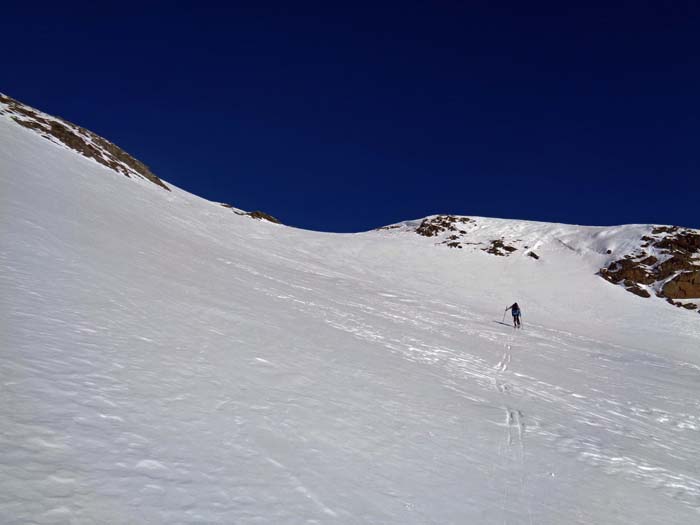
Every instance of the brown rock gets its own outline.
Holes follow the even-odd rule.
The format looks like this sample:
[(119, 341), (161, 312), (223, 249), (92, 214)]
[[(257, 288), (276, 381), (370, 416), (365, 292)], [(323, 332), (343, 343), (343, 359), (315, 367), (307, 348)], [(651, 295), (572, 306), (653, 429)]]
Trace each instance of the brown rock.
[(446, 231), (459, 232), (463, 234), (467, 232), (456, 227), (457, 224), (465, 224), (471, 221), (471, 219), (464, 217), (460, 217), (449, 215), (438, 215), (438, 216), (426, 219), (425, 218), (416, 230), (416, 233), (428, 237), (432, 237)]
[(662, 233), (673, 233), (677, 231), (678, 231), (678, 227), (674, 226), (658, 226), (653, 228), (652, 233), (654, 235), (658, 235)]
[(683, 272), (664, 285), (662, 291), (665, 297), (676, 299), (695, 298), (700, 298), (700, 269), (695, 269), (697, 270)]
[(67, 121), (56, 117), (48, 118), (43, 117), (31, 108), (9, 97), (0, 94), (0, 102), (6, 104), (12, 119), (20, 125), (38, 132), (45, 138), (59, 142), (82, 155), (129, 177), (133, 174), (137, 174), (166, 190), (171, 191), (146, 165), (131, 156), (119, 147), (90, 131)]
[(633, 283), (629, 284), (631, 285), (626, 285), (626, 290), (634, 294), (644, 298), (647, 298), (651, 296), (649, 292), (646, 290)]
[(629, 292), (646, 297), (650, 294), (639, 285), (649, 285), (668, 281), (661, 289), (657, 289), (656, 295), (679, 307), (684, 305), (673, 300), (700, 296), (700, 236), (700, 232), (675, 226), (658, 226), (653, 228), (652, 233), (655, 237), (646, 235), (641, 238), (641, 248), (651, 247), (666, 255), (665, 261), (659, 262), (658, 256), (650, 255), (644, 250), (628, 253), (599, 271), (599, 275), (610, 282), (623, 285)]
[(696, 233), (692, 231), (685, 230), (678, 232), (674, 235), (664, 238), (653, 244), (658, 248), (664, 249), (671, 253), (690, 254), (700, 250), (700, 233)]
[(614, 283), (618, 283), (624, 280), (633, 281), (642, 284), (651, 284), (657, 280), (655, 276), (649, 273), (646, 268), (641, 268), (639, 262), (629, 259), (622, 259), (622, 260), (611, 263), (607, 269), (601, 270), (600, 275), (607, 280)]
[(655, 270), (655, 275), (657, 280), (663, 280), (669, 277), (679, 271), (692, 270), (694, 266), (690, 258), (675, 255), (657, 266)]
[(499, 256), (506, 256), (511, 253), (517, 250), (515, 247), (504, 244), (503, 240), (499, 239), (495, 239), (497, 240), (492, 240), (490, 246), (482, 250), (488, 253)]
[(263, 219), (277, 224), (281, 224), (280, 220), (264, 212), (260, 211), (253, 211), (246, 214), (255, 219)]

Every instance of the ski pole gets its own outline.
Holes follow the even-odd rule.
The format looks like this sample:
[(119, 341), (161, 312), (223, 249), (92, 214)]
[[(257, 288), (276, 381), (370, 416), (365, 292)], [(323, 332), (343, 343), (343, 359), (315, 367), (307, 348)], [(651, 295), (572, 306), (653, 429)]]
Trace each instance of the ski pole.
[(505, 322), (505, 318), (507, 310), (507, 307), (505, 311), (504, 309), (503, 321), (501, 322), (503, 323)]

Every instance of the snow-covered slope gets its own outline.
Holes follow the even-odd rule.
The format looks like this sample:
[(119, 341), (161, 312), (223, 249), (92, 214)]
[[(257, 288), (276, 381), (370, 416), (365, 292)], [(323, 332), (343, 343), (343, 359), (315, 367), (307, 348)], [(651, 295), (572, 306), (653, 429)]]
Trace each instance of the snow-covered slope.
[(649, 298), (654, 295), (677, 307), (695, 310), (699, 307), (693, 299), (700, 298), (700, 231), (676, 226), (632, 225), (616, 228), (575, 227), (563, 225), (445, 215), (438, 215), (388, 226), (380, 229), (401, 233), (409, 232), (432, 238), (435, 245), (458, 249), (477, 250), (497, 256), (526, 256), (539, 261), (540, 257), (536, 250), (555, 248), (555, 252), (564, 247), (582, 256), (589, 262), (597, 262), (606, 266), (596, 271), (591, 267), (592, 272), (615, 284), (619, 284), (639, 297)]
[[(2, 315), (0, 338), (0, 523), (262, 523), (485, 524), (698, 523), (700, 512), (700, 315), (656, 300), (637, 297), (595, 275), (617, 254), (633, 249), (651, 226), (597, 228), (476, 218), (466, 240), (489, 246), (494, 239), (520, 240), (522, 248), (503, 258), (479, 249), (435, 247), (435, 239), (417, 235), (407, 226), (351, 235), (314, 233), (254, 219), (172, 187), (170, 192), (140, 177), (128, 178), (4, 116), (0, 116), (0, 288)], [(514, 332), (503, 308), (517, 300), (523, 309), (525, 329)]]

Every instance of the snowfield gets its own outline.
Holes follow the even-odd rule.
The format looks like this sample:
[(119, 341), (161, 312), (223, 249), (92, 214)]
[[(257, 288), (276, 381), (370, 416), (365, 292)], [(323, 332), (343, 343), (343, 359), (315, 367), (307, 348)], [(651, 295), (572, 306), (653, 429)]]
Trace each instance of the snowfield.
[[(485, 242), (502, 237), (521, 239), (541, 256), (536, 261), (521, 250), (508, 257), (444, 247), (403, 227), (357, 234), (320, 234), (256, 220), (173, 187), (171, 193), (144, 179), (123, 176), (0, 116), (0, 524), (700, 524), (700, 316), (654, 298), (640, 299), (594, 274), (619, 252), (634, 246), (650, 225), (601, 228), (477, 218), (469, 237)], [(504, 308), (517, 300), (522, 307), (524, 330), (514, 332)]]

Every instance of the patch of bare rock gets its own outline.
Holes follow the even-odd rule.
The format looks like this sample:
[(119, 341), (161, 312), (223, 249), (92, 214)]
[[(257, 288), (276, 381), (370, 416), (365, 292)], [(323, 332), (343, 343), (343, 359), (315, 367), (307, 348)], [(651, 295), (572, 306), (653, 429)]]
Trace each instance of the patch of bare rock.
[(416, 230), (417, 234), (427, 237), (436, 237), (444, 234), (449, 233), (439, 244), (444, 244), (451, 248), (463, 249), (463, 244), (462, 239), (467, 233), (464, 226), (475, 221), (471, 218), (449, 215), (440, 215), (429, 218), (423, 220)]
[(639, 250), (611, 263), (600, 270), (599, 275), (610, 282), (624, 286), (630, 292), (643, 297), (650, 297), (652, 291), (659, 297), (665, 298), (671, 304), (688, 309), (697, 309), (697, 304), (679, 301), (700, 297), (700, 231), (673, 226), (659, 226), (653, 228), (649, 235), (642, 236)]
[[(461, 249), (467, 246), (474, 246), (487, 253), (498, 256), (508, 256), (519, 249), (515, 246), (507, 243), (504, 238), (494, 239), (487, 243), (481, 242), (469, 242), (469, 230), (476, 225), (476, 220), (468, 217), (449, 215), (438, 215), (424, 219), (415, 230), (417, 234), (427, 237), (435, 237), (439, 239), (438, 243), (453, 248)], [(531, 250), (525, 253), (536, 260), (540, 258)], [(380, 229), (392, 229), (400, 226), (394, 225)], [(525, 245), (524, 249), (529, 248)]]
[(278, 224), (282, 224), (280, 220), (273, 216), (262, 211), (256, 210), (257, 211), (246, 212), (239, 210), (235, 208), (230, 204), (226, 203), (218, 203), (222, 206), (226, 208), (232, 209), (237, 215), (246, 216), (259, 220), (263, 220), (274, 223)]
[(514, 247), (504, 243), (503, 239), (498, 239), (496, 240), (492, 240), (490, 245), (486, 248), (482, 249), (488, 253), (499, 256), (506, 256), (511, 253), (518, 249)]
[(134, 158), (114, 144), (86, 129), (59, 118), (46, 115), (5, 95), (0, 94), (0, 101), (4, 106), (0, 106), (0, 115), (8, 115), (13, 121), (22, 126), (35, 131), (44, 138), (64, 145), (80, 154), (129, 177), (133, 175), (140, 176), (165, 189), (171, 191), (146, 165)]
[(466, 217), (461, 217), (450, 215), (440, 215), (429, 218), (423, 220), (416, 230), (416, 233), (428, 237), (433, 237), (446, 232), (457, 232), (463, 235), (467, 233), (467, 232), (459, 226), (464, 225), (474, 220)]

